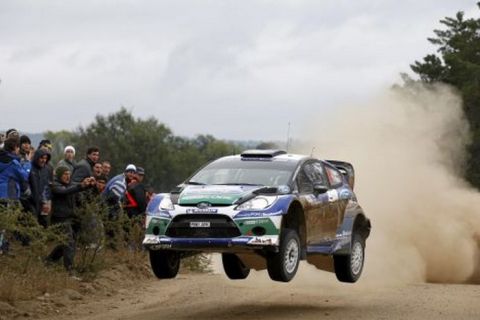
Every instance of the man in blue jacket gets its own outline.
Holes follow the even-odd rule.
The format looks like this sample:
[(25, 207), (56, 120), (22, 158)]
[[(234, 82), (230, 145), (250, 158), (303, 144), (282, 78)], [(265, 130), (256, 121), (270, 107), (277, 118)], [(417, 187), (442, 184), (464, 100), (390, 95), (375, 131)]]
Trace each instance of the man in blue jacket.
[(4, 149), (0, 151), (0, 203), (6, 204), (12, 201), (18, 201), (22, 194), (28, 195), (30, 191), (28, 184), (28, 172), (21, 166), (19, 157), (20, 143), (18, 136), (17, 137), (9, 138), (4, 142)]

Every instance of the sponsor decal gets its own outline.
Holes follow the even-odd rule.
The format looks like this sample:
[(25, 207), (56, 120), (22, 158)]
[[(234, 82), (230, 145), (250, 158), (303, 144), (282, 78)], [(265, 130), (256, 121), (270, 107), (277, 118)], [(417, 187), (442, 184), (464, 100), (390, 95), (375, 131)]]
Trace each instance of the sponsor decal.
[(198, 195), (186, 195), (181, 198), (182, 201), (186, 201), (199, 200), (201, 201), (205, 199), (212, 200), (225, 200), (230, 201), (237, 198), (239, 196), (225, 195), (204, 195), (200, 194)]
[(246, 225), (250, 225), (265, 224), (270, 222), (270, 220), (268, 219), (260, 219), (258, 220), (248, 220), (243, 223)]
[(343, 239), (350, 238), (352, 233), (351, 231), (347, 231), (343, 230), (341, 233), (337, 233), (336, 236), (337, 239)]
[(313, 203), (317, 201), (317, 200), (315, 196), (311, 194), (309, 194), (305, 196), (305, 199), (308, 201), (306, 202)]
[(210, 208), (203, 209), (195, 208), (190, 208), (185, 210), (187, 214), (204, 213), (217, 213), (218, 211), (218, 209)]
[(265, 245), (272, 245), (274, 244), (274, 240), (271, 238), (254, 237), (254, 238), (249, 241), (248, 244)]
[(268, 212), (248, 211), (242, 211), (233, 217), (235, 217), (235, 219), (245, 218), (256, 217), (266, 217), (282, 215), (285, 212), (281, 211)]
[(146, 244), (154, 244), (159, 243), (159, 238), (157, 236), (147, 235), (144, 240), (143, 243)]
[(339, 199), (339, 195), (337, 190), (329, 190), (328, 192), (327, 190), (328, 201), (330, 202), (334, 202), (338, 200)]

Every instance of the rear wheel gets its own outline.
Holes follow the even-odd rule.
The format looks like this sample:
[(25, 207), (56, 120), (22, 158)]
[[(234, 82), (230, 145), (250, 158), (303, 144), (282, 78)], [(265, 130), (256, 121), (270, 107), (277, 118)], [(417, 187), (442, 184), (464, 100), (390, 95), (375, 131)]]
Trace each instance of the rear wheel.
[(244, 265), (244, 264), (238, 256), (234, 254), (228, 253), (222, 253), (222, 261), (224, 270), (228, 278), (235, 280), (243, 279), (247, 278), (250, 272), (250, 269)]
[(342, 282), (354, 283), (359, 279), (363, 269), (365, 253), (365, 241), (362, 236), (358, 232), (354, 232), (352, 236), (351, 253), (347, 255), (342, 255), (334, 256), (334, 263), (335, 273), (338, 280)]
[(298, 269), (301, 253), (300, 239), (296, 231), (291, 229), (283, 229), (280, 238), (280, 243), (279, 252), (271, 253), (267, 258), (267, 267), (269, 275), (272, 280), (284, 282), (289, 282), (295, 275)]
[(164, 279), (175, 278), (179, 270), (180, 264), (180, 258), (179, 253), (175, 251), (165, 250), (150, 250), (149, 253), (151, 266), (154, 273), (156, 277), (160, 279)]

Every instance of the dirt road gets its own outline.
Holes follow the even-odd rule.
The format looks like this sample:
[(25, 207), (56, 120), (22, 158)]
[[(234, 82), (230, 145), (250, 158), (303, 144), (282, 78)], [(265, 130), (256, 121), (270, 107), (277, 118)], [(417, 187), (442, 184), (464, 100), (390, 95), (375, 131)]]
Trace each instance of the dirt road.
[(333, 274), (318, 272), (304, 266), (296, 278), (289, 284), (276, 283), (269, 280), (266, 272), (253, 272), (246, 281), (231, 281), (221, 274), (207, 274), (181, 275), (173, 280), (154, 280), (143, 282), (134, 290), (120, 290), (116, 295), (95, 301), (81, 302), (72, 309), (69, 316), (62, 316), (55, 319), (143, 319), (147, 320), (162, 319), (253, 319), (411, 319), (480, 319), (480, 285), (415, 284), (377, 285), (373, 279), (363, 279), (355, 285), (348, 285), (337, 282)]

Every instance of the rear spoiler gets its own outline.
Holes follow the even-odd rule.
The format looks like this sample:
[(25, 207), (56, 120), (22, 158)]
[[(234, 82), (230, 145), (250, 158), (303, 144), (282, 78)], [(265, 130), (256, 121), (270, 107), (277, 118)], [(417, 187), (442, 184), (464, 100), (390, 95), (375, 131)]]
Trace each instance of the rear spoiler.
[(346, 177), (349, 184), (353, 191), (355, 180), (355, 172), (352, 164), (351, 164), (347, 162), (335, 160), (325, 160), (329, 163), (335, 167)]

